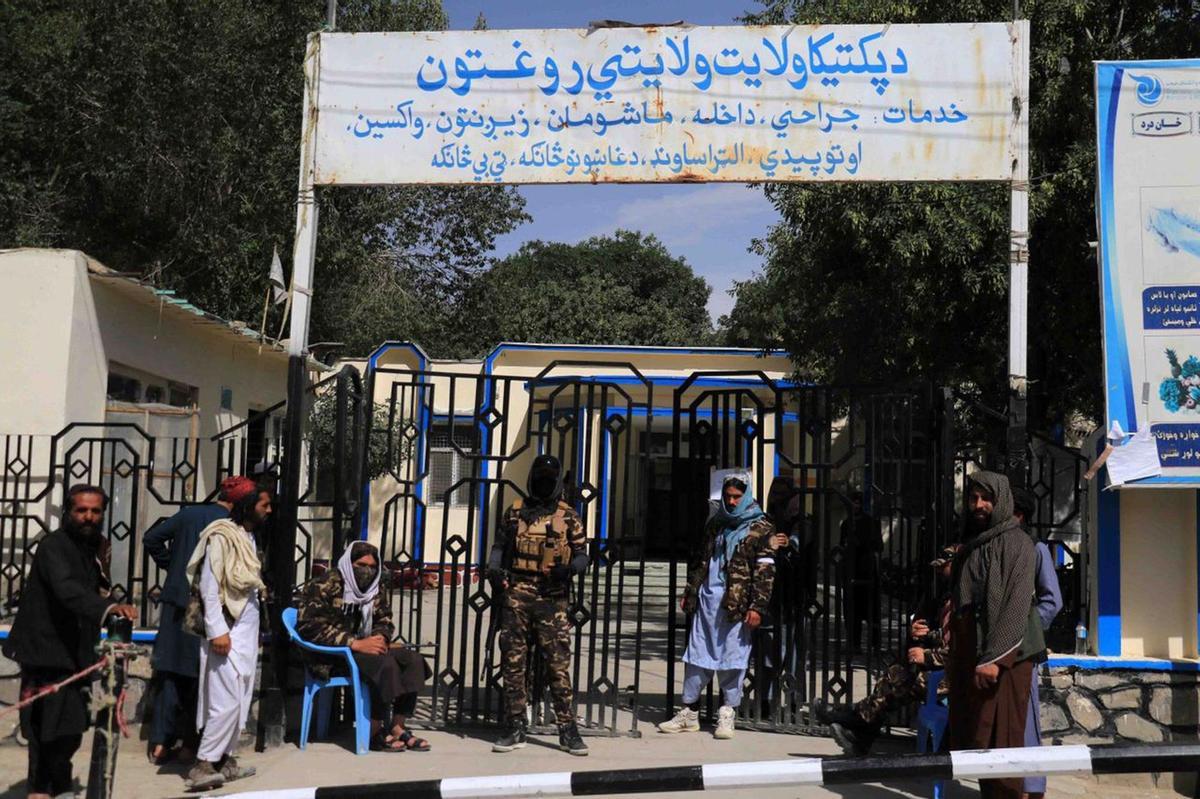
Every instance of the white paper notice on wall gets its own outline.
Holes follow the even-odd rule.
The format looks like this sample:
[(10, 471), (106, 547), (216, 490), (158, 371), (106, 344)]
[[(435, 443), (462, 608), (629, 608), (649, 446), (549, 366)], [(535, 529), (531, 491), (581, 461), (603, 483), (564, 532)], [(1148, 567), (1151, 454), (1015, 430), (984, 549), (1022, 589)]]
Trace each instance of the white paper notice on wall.
[[(1124, 441), (1114, 447), (1106, 462), (1110, 484), (1116, 486), (1145, 478), (1162, 475), (1162, 470), (1156, 438), (1149, 428), (1133, 434), (1124, 436)], [(1113, 423), (1118, 432), (1121, 428)]]

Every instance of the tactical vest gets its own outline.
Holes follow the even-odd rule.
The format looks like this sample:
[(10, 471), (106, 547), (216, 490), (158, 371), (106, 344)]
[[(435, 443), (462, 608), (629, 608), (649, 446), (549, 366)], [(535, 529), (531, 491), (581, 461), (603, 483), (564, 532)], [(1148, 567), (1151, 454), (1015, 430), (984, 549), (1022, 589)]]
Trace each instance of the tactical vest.
[[(560, 502), (556, 511), (529, 524), (519, 517), (513, 548), (511, 569), (514, 573), (529, 575), (542, 575), (554, 565), (567, 565), (571, 558), (571, 549), (567, 534), (566, 512), (570, 507), (565, 503)], [(520, 511), (523, 505), (518, 499), (513, 505), (514, 510)]]

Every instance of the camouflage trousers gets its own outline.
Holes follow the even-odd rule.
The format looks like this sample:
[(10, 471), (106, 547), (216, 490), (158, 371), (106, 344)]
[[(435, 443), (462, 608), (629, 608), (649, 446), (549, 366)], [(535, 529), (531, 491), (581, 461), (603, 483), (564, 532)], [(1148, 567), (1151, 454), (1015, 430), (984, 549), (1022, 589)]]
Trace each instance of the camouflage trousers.
[[(868, 724), (882, 724), (889, 712), (909, 704), (922, 704), (926, 698), (928, 671), (912, 665), (897, 664), (890, 667), (884, 675), (879, 678), (870, 696), (855, 704), (854, 708), (857, 714)], [(938, 688), (938, 697), (948, 696), (949, 690), (948, 681), (944, 678)]]
[(567, 596), (544, 596), (539, 593), (537, 585), (529, 582), (515, 582), (504, 594), (500, 640), (503, 682), (510, 717), (524, 716), (529, 699), (527, 677), (531, 667), (536, 668), (536, 663), (531, 663), (529, 642), (532, 634), (545, 657), (549, 674), (549, 682), (557, 723), (563, 725), (574, 721), (572, 689), (570, 674), (570, 641), (571, 627), (567, 612)]

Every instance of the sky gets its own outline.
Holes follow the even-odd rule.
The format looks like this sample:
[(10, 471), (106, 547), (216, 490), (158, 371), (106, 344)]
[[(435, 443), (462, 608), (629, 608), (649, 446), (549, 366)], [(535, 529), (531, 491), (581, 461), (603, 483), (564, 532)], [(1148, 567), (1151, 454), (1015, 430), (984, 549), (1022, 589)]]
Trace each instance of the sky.
[[(655, 234), (673, 255), (682, 257), (713, 288), (708, 307), (714, 322), (734, 306), (728, 292), (735, 281), (749, 279), (761, 265), (761, 258), (747, 251), (752, 239), (763, 236), (778, 216), (760, 189), (737, 184), (704, 184), (578, 185), (519, 187), (532, 221), (498, 240), (496, 254), (501, 257), (517, 250), (522, 243), (535, 239), (574, 243), (591, 236), (610, 234), (620, 228)], [(584, 28), (593, 20), (609, 19), (637, 23), (666, 23), (680, 20), (699, 25), (735, 24), (735, 17), (759, 7), (754, 0), (588, 0), (442, 0), (452, 29), (471, 29), (481, 11), (490, 29), (551, 28)]]

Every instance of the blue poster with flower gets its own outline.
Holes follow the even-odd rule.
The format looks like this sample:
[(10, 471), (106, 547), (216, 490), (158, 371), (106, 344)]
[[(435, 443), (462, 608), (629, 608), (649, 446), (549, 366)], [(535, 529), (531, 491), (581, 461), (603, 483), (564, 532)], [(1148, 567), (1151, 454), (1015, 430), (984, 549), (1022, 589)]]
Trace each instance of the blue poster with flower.
[(1200, 487), (1200, 114), (1200, 59), (1153, 61), (1101, 62), (1096, 65), (1099, 247), (1107, 427), (1130, 434), (1148, 429), (1155, 437), (1162, 473), (1132, 482), (1160, 486)]

